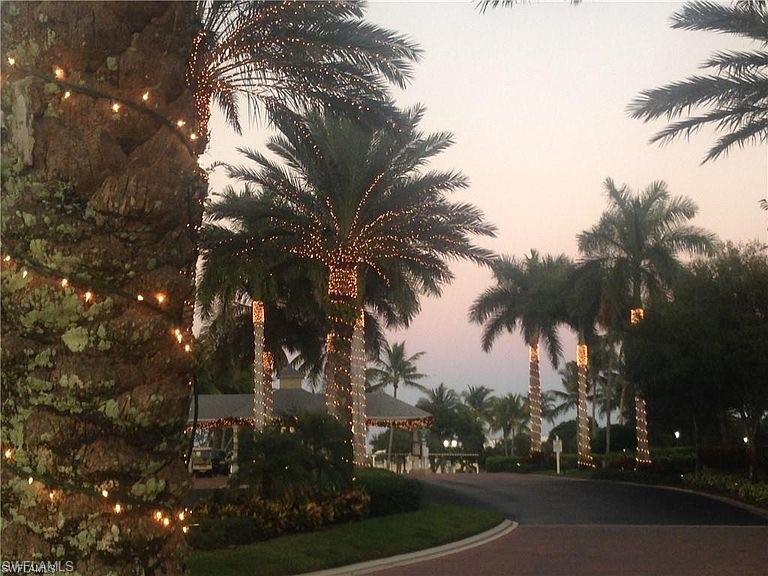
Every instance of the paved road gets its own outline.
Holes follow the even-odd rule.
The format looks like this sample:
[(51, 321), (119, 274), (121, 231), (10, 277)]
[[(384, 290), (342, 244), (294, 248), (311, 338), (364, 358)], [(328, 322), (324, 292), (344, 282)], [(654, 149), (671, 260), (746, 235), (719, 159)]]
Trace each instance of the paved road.
[(521, 524), (508, 535), (483, 546), (434, 560), (378, 572), (377, 576), (766, 576), (768, 572), (768, 519), (738, 507), (702, 496), (650, 487), (603, 482), (568, 480), (536, 475), (483, 474), (477, 475), (436, 476), (428, 478), (426, 494), (428, 500), (469, 504), (496, 510)]
[(696, 494), (659, 488), (610, 482), (583, 481), (536, 475), (505, 474), (461, 475), (435, 475), (426, 480), (428, 500), (465, 503), (495, 510), (523, 525), (628, 525), (768, 525), (767, 519), (726, 503)]

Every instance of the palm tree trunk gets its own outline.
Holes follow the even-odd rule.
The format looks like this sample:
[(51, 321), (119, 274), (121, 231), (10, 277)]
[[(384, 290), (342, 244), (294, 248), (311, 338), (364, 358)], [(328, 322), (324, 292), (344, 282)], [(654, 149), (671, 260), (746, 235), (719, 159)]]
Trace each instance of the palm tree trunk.
[(531, 441), (530, 452), (532, 456), (541, 452), (541, 396), (539, 366), (539, 348), (538, 343), (534, 344), (529, 344), (529, 400), (530, 422), (530, 435)]
[(328, 335), (327, 352), (332, 378), (326, 381), (326, 407), (328, 412), (342, 421), (349, 432), (349, 465), (365, 455), (360, 454), (360, 446), (354, 442), (354, 422), (351, 373), (352, 341), (356, 320), (360, 313), (357, 307), (357, 270), (353, 268), (345, 268), (329, 266), (329, 317), (331, 329)]
[[(393, 437), (394, 427), (390, 425), (388, 444), (387, 452), (387, 456), (388, 466), (390, 466), (391, 462), (391, 457), (393, 441)], [(397, 392), (398, 388), (397, 383), (394, 383), (393, 388), (393, 397), (397, 399)]]
[[(262, 430), (268, 421), (266, 410), (266, 405), (264, 381), (266, 376), (264, 361), (264, 334), (265, 312), (264, 302), (258, 300), (252, 300), (252, 315), (254, 338), (254, 358), (253, 369), (254, 373), (253, 377), (254, 395), (254, 426), (256, 430)], [(270, 382), (271, 380), (271, 370), (270, 372)]]
[[(78, 574), (180, 575), (186, 546), (178, 514), (190, 477), (180, 456), (185, 450), (184, 434), (190, 403), (193, 366), (191, 350), (196, 240), (206, 186), (197, 169), (197, 150), (169, 121), (181, 117), (194, 129), (197, 114), (183, 75), (195, 32), (194, 4), (181, 2), (3, 2), (2, 110), (4, 119), (2, 194), (3, 220), (2, 321), (3, 451), (9, 453), (2, 468), (3, 500), (1, 545), (5, 559), (58, 558), (72, 560)], [(150, 520), (157, 509), (169, 515), (169, 527)]]
[(614, 387), (613, 362), (612, 357), (609, 361), (609, 370), (608, 374), (605, 394), (606, 416), (606, 448), (605, 452), (606, 456), (610, 453), (611, 429), (612, 394)]
[(366, 450), (367, 430), (367, 400), (365, 390), (366, 385), (365, 372), (366, 365), (364, 325), (364, 311), (361, 310), (355, 325), (352, 343), (351, 377), (352, 381), (353, 423), (353, 450), (355, 466), (367, 466)]
[(595, 441), (597, 430), (596, 416), (597, 398), (597, 380), (593, 378), (592, 387), (592, 400), (591, 404), (592, 408), (591, 436), (591, 440)]
[(635, 397), (636, 419), (636, 462), (638, 466), (642, 465), (646, 465), (651, 462), (648, 442), (646, 412), (646, 406), (645, 399), (638, 393)]
[(577, 441), (578, 463), (579, 467), (593, 467), (593, 460), (591, 454), (590, 434), (587, 411), (587, 382), (588, 360), (588, 349), (580, 334), (577, 350), (578, 384), (577, 425)]
[(274, 418), (274, 396), (273, 392), (274, 360), (272, 353), (265, 349), (262, 354), (262, 387), (264, 425), (267, 426), (271, 424)]

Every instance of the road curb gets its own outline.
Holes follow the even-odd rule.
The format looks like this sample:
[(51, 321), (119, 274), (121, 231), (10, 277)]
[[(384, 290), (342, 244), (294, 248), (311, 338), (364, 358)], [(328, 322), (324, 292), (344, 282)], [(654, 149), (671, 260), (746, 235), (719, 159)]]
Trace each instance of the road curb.
[(518, 523), (507, 519), (491, 529), (458, 541), (439, 546), (418, 551), (330, 569), (301, 574), (296, 576), (356, 576), (400, 566), (404, 566), (449, 555), (471, 549), (488, 543), (508, 534), (518, 527)]
[(722, 502), (745, 510), (763, 518), (768, 520), (768, 510), (725, 496), (696, 490), (672, 486), (619, 480), (597, 479), (569, 477), (563, 475), (555, 476), (534, 473), (529, 475), (534, 476), (552, 478), (573, 481), (600, 482), (661, 489), (691, 494), (701, 496)]

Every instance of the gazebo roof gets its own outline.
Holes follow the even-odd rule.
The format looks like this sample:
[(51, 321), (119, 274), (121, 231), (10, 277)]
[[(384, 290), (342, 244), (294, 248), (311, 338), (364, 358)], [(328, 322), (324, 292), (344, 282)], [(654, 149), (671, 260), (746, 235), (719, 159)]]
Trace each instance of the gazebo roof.
[[(198, 398), (198, 425), (205, 428), (239, 425), (246, 426), (252, 424), (254, 409), (254, 396), (250, 394), (200, 394)], [(408, 428), (422, 428), (431, 425), (432, 416), (424, 411), (382, 392), (366, 393), (367, 412), (367, 424), (374, 426), (390, 426)], [(276, 416), (286, 416), (303, 412), (316, 413), (325, 413), (325, 403), (323, 395), (310, 392), (303, 389), (277, 389), (273, 391)], [(192, 424), (194, 417), (194, 400), (190, 405), (188, 424)]]

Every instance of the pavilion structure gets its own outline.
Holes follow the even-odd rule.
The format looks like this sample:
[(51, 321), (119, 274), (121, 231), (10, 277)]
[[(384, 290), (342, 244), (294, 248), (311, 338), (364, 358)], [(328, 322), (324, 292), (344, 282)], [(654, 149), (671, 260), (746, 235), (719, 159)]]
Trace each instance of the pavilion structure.
[[(236, 432), (240, 427), (254, 427), (254, 408), (255, 396), (251, 394), (202, 394), (197, 396), (197, 421), (195, 425), (194, 408), (194, 398), (189, 407), (188, 430), (194, 425), (196, 430), (231, 429)], [(430, 426), (434, 420), (431, 414), (383, 392), (379, 391), (366, 393), (366, 427), (391, 427), (409, 430), (414, 433), (414, 443), (421, 443), (421, 430)], [(314, 414), (326, 412), (324, 395), (306, 390), (302, 385), (304, 375), (290, 368), (286, 368), (281, 371), (279, 378), (280, 387), (273, 390), (275, 419), (278, 421), (306, 413)], [(235, 432), (232, 449), (234, 472), (236, 468), (237, 445)]]

